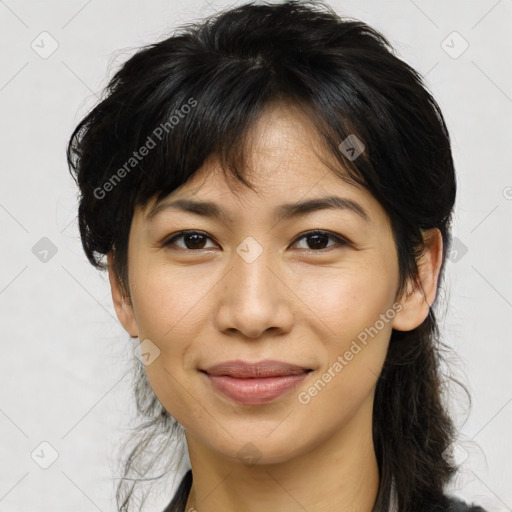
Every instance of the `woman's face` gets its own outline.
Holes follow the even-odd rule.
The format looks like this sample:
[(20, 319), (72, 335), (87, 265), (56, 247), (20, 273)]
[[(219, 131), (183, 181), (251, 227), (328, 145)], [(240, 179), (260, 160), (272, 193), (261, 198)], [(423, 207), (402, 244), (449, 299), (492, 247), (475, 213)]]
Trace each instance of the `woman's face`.
[[(154, 392), (167, 411), (185, 427), (188, 441), (230, 459), (238, 459), (252, 451), (260, 463), (285, 461), (357, 428), (370, 433), (374, 387), (385, 359), (392, 328), (400, 309), (394, 301), (398, 285), (398, 262), (391, 227), (384, 210), (368, 191), (342, 181), (321, 160), (329, 160), (314, 130), (300, 110), (284, 107), (266, 111), (252, 133), (250, 178), (258, 192), (242, 187), (233, 192), (215, 161), (210, 161), (188, 182), (163, 201), (180, 200), (214, 203), (221, 216), (194, 213), (175, 207), (160, 208), (151, 218), (146, 218), (155, 202), (135, 211), (130, 233), (128, 255), (131, 305), (118, 312), (125, 328), (143, 343), (147, 375)], [(246, 392), (245, 402), (224, 394), (213, 385), (217, 380), (200, 371), (233, 359), (253, 363), (271, 359), (313, 370), (286, 381), (294, 386), (274, 396)], [(285, 205), (325, 198), (336, 197), (340, 207), (301, 209), (279, 217)], [(198, 230), (198, 234), (171, 239), (183, 230)], [(234, 379), (224, 376), (226, 386)]]

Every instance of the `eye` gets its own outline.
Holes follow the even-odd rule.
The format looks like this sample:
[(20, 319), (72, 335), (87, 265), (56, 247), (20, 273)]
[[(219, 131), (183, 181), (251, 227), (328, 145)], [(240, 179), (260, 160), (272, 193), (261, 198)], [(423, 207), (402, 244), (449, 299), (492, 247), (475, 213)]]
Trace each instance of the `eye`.
[(205, 249), (204, 244), (206, 239), (210, 239), (212, 238), (202, 232), (194, 230), (188, 231), (183, 231), (177, 234), (163, 243), (162, 246), (167, 246), (176, 245), (175, 242), (180, 239), (183, 239), (185, 247), (178, 245), (179, 249), (188, 250), (201, 250)]
[[(335, 240), (340, 246), (345, 246), (349, 245), (349, 242), (343, 238), (335, 235), (329, 232), (320, 230), (315, 230), (306, 233), (297, 238), (295, 243), (302, 240), (307, 240), (307, 245), (312, 245), (312, 252), (319, 252), (326, 249), (325, 244), (329, 239)], [(332, 246), (326, 248), (331, 250)]]
[[(193, 230), (189, 230), (180, 232), (173, 236), (162, 244), (162, 246), (174, 246), (184, 250), (200, 250), (209, 249), (204, 244), (209, 240), (213, 239), (204, 232)], [(305, 239), (310, 247), (302, 248), (314, 252), (319, 252), (323, 250), (332, 248), (332, 246), (325, 247), (326, 243), (330, 239), (336, 241), (339, 246), (346, 246), (350, 243), (342, 237), (333, 234), (327, 231), (315, 230), (303, 234), (295, 240), (294, 245)], [(183, 246), (176, 243), (179, 240), (183, 240)]]

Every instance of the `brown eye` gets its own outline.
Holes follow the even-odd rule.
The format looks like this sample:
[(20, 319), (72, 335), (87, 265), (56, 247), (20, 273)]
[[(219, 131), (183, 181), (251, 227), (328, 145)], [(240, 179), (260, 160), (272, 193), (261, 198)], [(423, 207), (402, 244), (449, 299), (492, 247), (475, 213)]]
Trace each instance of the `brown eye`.
[[(182, 231), (163, 243), (165, 247), (176, 245), (179, 249), (188, 250), (202, 250), (206, 249), (205, 245), (207, 240), (211, 238), (207, 235), (199, 231)], [(183, 245), (178, 245), (174, 242), (183, 238)]]
[[(209, 249), (215, 246), (206, 247), (207, 241), (213, 239), (204, 232), (193, 230), (179, 232), (166, 241), (162, 243), (162, 247), (168, 247), (172, 250), (197, 251)], [(297, 238), (294, 244), (295, 246), (299, 241), (306, 240), (307, 247), (300, 248), (312, 252), (320, 252), (324, 250), (331, 250), (337, 246), (340, 247), (349, 245), (349, 242), (342, 237), (333, 234), (327, 231), (315, 230), (303, 234)], [(335, 244), (329, 245), (329, 240), (335, 241)]]
[(296, 242), (304, 239), (309, 247), (305, 248), (311, 250), (316, 253), (325, 249), (330, 249), (334, 246), (327, 246), (329, 239), (335, 240), (339, 246), (343, 246), (348, 245), (348, 242), (344, 239), (331, 233), (326, 231), (316, 230), (304, 234), (299, 237)]

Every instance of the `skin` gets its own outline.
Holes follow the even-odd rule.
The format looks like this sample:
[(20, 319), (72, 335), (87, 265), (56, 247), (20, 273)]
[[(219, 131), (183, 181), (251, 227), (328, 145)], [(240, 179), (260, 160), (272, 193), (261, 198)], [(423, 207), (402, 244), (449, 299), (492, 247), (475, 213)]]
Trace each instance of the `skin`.
[[(291, 512), (372, 511), (380, 479), (372, 438), (372, 412), (376, 382), (386, 356), (392, 329), (409, 330), (421, 325), (434, 301), (442, 256), (442, 238), (437, 228), (426, 233), (427, 247), (419, 263), (419, 275), (398, 298), (398, 261), (390, 224), (385, 211), (367, 190), (344, 182), (323, 163), (331, 158), (323, 147), (314, 128), (299, 109), (282, 105), (266, 110), (250, 133), (250, 177), (258, 192), (228, 183), (215, 159), (208, 160), (195, 176), (169, 197), (213, 201), (226, 209), (233, 221), (209, 218), (173, 209), (163, 210), (148, 222), (144, 217), (155, 201), (134, 211), (129, 240), (129, 297), (125, 295), (112, 268), (112, 254), (107, 255), (112, 295), (118, 318), (129, 334), (142, 340), (149, 339), (161, 352), (145, 369), (152, 388), (164, 408), (185, 427), (194, 483), (185, 508), (203, 512), (276, 511)], [(232, 359), (256, 361), (268, 358), (294, 363), (314, 370), (293, 390), (263, 406), (238, 405), (214, 390), (199, 369)], [(369, 215), (368, 222), (349, 210), (326, 209), (279, 222), (273, 215), (274, 208), (283, 203), (319, 197), (333, 194), (356, 201)], [(350, 347), (359, 334), (371, 326), (389, 309), (396, 313), (316, 396), (306, 404), (300, 403), (297, 396), (311, 387)], [(250, 264), (235, 250), (248, 235), (254, 238), (264, 251)], [(183, 237), (166, 247), (161, 243), (177, 232), (194, 228), (208, 234), (195, 245)], [(321, 237), (319, 241), (302, 235), (314, 229), (329, 231), (328, 235), (345, 237), (350, 243), (343, 245), (335, 238)], [(238, 452), (242, 449), (255, 454), (253, 463), (246, 464)]]

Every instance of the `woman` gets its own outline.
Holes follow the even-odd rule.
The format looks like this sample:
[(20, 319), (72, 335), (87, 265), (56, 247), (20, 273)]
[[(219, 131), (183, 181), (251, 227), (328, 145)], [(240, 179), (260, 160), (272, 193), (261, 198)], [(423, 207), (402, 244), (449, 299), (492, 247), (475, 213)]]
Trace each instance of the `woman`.
[(139, 340), (136, 400), (145, 421), (127, 460), (117, 497), (120, 510), (129, 510), (137, 483), (152, 470), (159, 458), (174, 454), (173, 441), (185, 442), (191, 465), (167, 511), (379, 511), (482, 510), (445, 495), (444, 490), (457, 469), (449, 453), (457, 433), (441, 398), (440, 343), (433, 307), (442, 278), (456, 190), (449, 135), (438, 106), (414, 70), (395, 56), (386, 38), (362, 22), (338, 17), (329, 7), (315, 2), (286, 2), (278, 5), (248, 4), (228, 10), (139, 51), (125, 63), (110, 82), (105, 99), (78, 125), (70, 140), (67, 158), (80, 189), (79, 224), (84, 250), (92, 265), (108, 270), (116, 314), (129, 335)]

